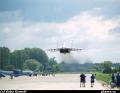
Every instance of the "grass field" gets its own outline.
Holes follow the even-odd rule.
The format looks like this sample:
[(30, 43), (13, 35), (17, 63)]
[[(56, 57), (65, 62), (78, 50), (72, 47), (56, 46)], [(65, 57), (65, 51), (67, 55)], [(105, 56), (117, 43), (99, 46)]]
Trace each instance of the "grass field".
[[(102, 85), (104, 86), (107, 85), (105, 86), (110, 86), (111, 80), (111, 74), (107, 74), (100, 72), (95, 72), (96, 74), (96, 79), (100, 81), (101, 81)], [(120, 90), (120, 87), (115, 88), (119, 90)]]
[(106, 84), (110, 84), (111, 80), (111, 75), (110, 74), (106, 74), (98, 72), (96, 72), (96, 79), (99, 80), (100, 80), (106, 83)]

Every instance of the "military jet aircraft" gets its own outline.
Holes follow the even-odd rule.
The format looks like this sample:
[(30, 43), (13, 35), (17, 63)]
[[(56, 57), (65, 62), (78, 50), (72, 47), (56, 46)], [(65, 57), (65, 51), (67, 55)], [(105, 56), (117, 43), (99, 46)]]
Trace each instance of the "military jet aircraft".
[(0, 73), (0, 78), (4, 77), (6, 76), (2, 73)]
[(0, 70), (1, 77), (2, 75), (4, 77), (8, 75), (11, 76), (12, 75), (16, 77), (25, 75), (28, 76), (32, 76), (33, 72), (34, 71), (26, 70), (22, 71), (18, 69), (14, 69), (16, 70), (10, 71)]
[(48, 51), (52, 52), (56, 52), (59, 51), (59, 52), (64, 54), (69, 53), (72, 51), (80, 51), (84, 49), (72, 48), (70, 48), (65, 46), (65, 42), (61, 48), (52, 49), (48, 49)]

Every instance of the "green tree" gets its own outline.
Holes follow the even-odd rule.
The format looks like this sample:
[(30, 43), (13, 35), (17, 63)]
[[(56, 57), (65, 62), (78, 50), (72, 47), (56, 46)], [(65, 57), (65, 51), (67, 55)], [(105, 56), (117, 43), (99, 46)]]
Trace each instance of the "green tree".
[(97, 71), (101, 71), (102, 72), (104, 68), (103, 69), (103, 64), (99, 63), (96, 63), (92, 68)]
[(16, 50), (10, 54), (10, 64), (16, 66), (14, 67), (22, 70), (23, 68), (23, 63), (25, 62), (26, 58), (26, 56), (23, 50)]
[(39, 61), (41, 65), (42, 63), (42, 67), (43, 65), (45, 70), (47, 63), (48, 65), (48, 56), (47, 55), (42, 49), (38, 48), (26, 48), (22, 50), (15, 50), (14, 52), (10, 53), (10, 61), (11, 65), (14, 65), (15, 67), (16, 68), (23, 69), (23, 65), (25, 61), (25, 60), (34, 59), (38, 61), (38, 63)]
[(5, 68), (9, 63), (10, 57), (9, 59), (10, 52), (9, 48), (5, 47), (0, 47), (0, 69), (5, 69)]
[(120, 72), (120, 64), (118, 67), (118, 72)]
[(99, 71), (99, 66), (95, 65), (93, 67), (94, 70)]
[(112, 71), (111, 66), (112, 68), (112, 62), (110, 61), (104, 61), (103, 65), (102, 63), (103, 67), (103, 73), (111, 73)]
[(27, 59), (34, 59), (41, 63), (44, 67), (45, 70), (46, 68), (46, 67), (48, 63), (48, 57), (46, 53), (44, 53), (46, 52), (39, 48), (30, 48), (32, 49), (28, 48), (25, 48), (24, 51), (27, 56), (26, 55)]
[(24, 64), (24, 69), (29, 69), (33, 71), (36, 71), (34, 70), (39, 69), (40, 65), (40, 64), (37, 60), (33, 59), (28, 59), (30, 60), (26, 60)]
[(113, 69), (117, 72), (120, 72), (120, 64), (119, 64)]
[(57, 72), (61, 71), (60, 68), (60, 66), (55, 59), (56, 58), (50, 58), (49, 61), (49, 67), (53, 72)]

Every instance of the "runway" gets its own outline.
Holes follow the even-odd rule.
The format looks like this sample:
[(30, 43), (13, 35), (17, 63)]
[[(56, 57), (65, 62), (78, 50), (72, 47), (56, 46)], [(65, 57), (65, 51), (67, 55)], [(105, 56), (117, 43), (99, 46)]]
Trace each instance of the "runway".
[(32, 76), (33, 77), (25, 76), (15, 77), (14, 79), (10, 79), (10, 77), (7, 77), (0, 79), (0, 90), (106, 90), (109, 88), (103, 87), (101, 83), (97, 81), (95, 81), (95, 84), (93, 88), (90, 87), (90, 76), (91, 76), (90, 74), (86, 74), (86, 86), (85, 88), (83, 87), (80, 88), (80, 80), (79, 75), (81, 74), (56, 74), (56, 76), (55, 77), (51, 76), (36, 76), (38, 77)]

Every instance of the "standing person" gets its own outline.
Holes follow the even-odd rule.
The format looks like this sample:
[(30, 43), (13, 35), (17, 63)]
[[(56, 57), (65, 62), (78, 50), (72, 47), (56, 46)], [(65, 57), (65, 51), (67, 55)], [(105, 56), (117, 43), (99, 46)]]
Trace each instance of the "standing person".
[(10, 79), (13, 79), (13, 74), (10, 74)]
[(117, 81), (117, 87), (119, 87), (120, 85), (120, 76), (118, 72), (116, 77)]
[(81, 88), (81, 83), (84, 88), (85, 86), (85, 82), (86, 82), (85, 78), (86, 78), (85, 74), (82, 73), (80, 76), (80, 86)]
[(92, 74), (91, 79), (91, 87), (95, 86), (94, 85), (95, 80), (95, 76), (96, 75)]
[(112, 73), (111, 79), (112, 79), (111, 83), (114, 83), (116, 86), (117, 80), (117, 75), (114, 73)]
[(115, 77), (114, 72), (111, 77), (112, 79), (112, 83), (115, 83)]
[(111, 78), (112, 80), (110, 86), (111, 84), (111, 88), (114, 88), (116, 85), (116, 78), (114, 73), (113, 72)]
[(36, 78), (38, 74), (39, 73), (35, 72), (34, 71), (33, 76), (36, 76)]

